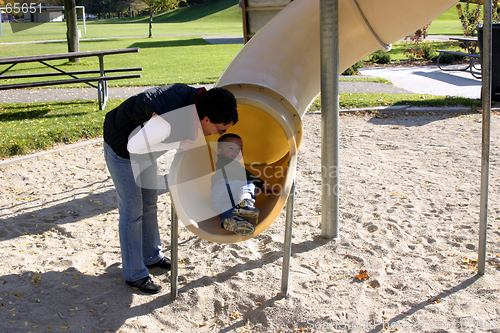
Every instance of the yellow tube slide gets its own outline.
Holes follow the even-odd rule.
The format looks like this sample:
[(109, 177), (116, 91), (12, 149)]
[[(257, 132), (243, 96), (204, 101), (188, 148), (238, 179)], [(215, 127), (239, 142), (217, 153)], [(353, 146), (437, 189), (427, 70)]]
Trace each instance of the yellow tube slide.
[[(240, 121), (227, 132), (238, 133), (242, 137), (244, 148), (244, 162), (248, 170), (281, 190), (279, 195), (266, 196), (262, 194), (258, 196), (256, 204), (261, 212), (255, 233), (251, 236), (242, 237), (221, 228), (219, 218), (210, 206), (210, 177), (214, 171), (216, 151), (212, 144), (216, 138), (199, 136), (198, 146), (208, 145), (207, 150), (196, 149), (177, 155), (170, 170), (169, 181), (172, 200), (179, 218), (190, 231), (207, 240), (220, 243), (232, 243), (248, 239), (267, 229), (277, 217), (284, 206), (295, 176), (297, 151), (302, 139), (302, 117), (315, 97), (320, 93), (321, 68), (320, 53), (320, 29), (319, 0), (295, 0), (283, 9), (246, 44), (225, 70), (216, 85), (230, 90), (236, 96)], [(390, 44), (410, 34), (439, 16), (457, 2), (456, 0), (380, 0), (339, 0), (339, 64), (341, 72), (359, 60), (380, 49), (388, 49)]]

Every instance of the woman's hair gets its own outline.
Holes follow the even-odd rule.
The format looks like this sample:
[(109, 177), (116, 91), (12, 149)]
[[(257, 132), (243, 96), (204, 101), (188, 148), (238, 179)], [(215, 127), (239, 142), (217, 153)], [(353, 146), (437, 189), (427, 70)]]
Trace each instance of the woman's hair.
[(204, 119), (206, 115), (212, 123), (226, 125), (233, 122), (233, 125), (237, 123), (238, 119), (237, 104), (234, 95), (229, 91), (223, 88), (213, 88), (200, 94), (196, 103), (196, 108), (198, 113), (199, 119)]

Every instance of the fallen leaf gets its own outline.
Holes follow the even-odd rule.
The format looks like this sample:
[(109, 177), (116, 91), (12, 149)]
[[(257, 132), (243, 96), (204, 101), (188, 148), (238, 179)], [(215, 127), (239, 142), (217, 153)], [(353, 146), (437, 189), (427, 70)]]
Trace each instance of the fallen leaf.
[(356, 275), (356, 278), (360, 280), (364, 280), (362, 281), (369, 279), (369, 275), (367, 274), (367, 270), (360, 270), (359, 274)]
[(433, 304), (440, 303), (441, 301), (440, 299), (434, 296), (435, 297), (431, 297), (429, 300), (429, 302)]

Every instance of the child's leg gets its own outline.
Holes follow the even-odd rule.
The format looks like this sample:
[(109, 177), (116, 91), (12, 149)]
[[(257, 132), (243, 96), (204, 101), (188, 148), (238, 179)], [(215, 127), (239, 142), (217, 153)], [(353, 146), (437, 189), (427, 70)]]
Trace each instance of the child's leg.
[[(213, 209), (220, 214), (221, 222), (221, 227), (229, 231), (235, 232), (237, 235), (245, 236), (253, 234), (255, 228), (252, 223), (240, 217), (234, 215), (233, 212), (234, 207), (232, 202), (239, 198), (234, 198), (231, 200), (232, 191), (227, 187), (226, 182), (223, 180), (218, 182), (212, 187), (211, 196), (211, 204)], [(232, 183), (230, 188), (236, 189)], [(233, 193), (237, 195), (239, 193), (235, 192)]]
[[(211, 193), (211, 205), (215, 212), (220, 215), (227, 213), (232, 215), (232, 210), (234, 207), (230, 197), (224, 180), (221, 180), (212, 186)], [(222, 220), (221, 223), (222, 226)]]
[(240, 198), (239, 202), (234, 209), (233, 212), (235, 215), (247, 218), (258, 218), (260, 213), (259, 209), (255, 207), (255, 200), (256, 186), (249, 180), (245, 185), (241, 186), (240, 189), (239, 198)]
[(246, 181), (248, 182), (244, 185), (240, 187), (239, 195), (240, 201), (240, 202), (243, 200), (250, 199), (255, 201), (256, 191), (256, 187), (254, 183), (250, 181)]
[(231, 218), (234, 216), (233, 211), (232, 213), (233, 208), (230, 209), (226, 211), (221, 213), (220, 215), (221, 223), (221, 227), (224, 228), (224, 226), (223, 224), (226, 219)]

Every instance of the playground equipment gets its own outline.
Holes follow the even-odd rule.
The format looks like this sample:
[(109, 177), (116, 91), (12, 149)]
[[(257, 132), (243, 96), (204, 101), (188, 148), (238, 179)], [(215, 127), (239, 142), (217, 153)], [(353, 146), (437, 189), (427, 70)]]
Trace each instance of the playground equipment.
[[(262, 232), (271, 225), (283, 208), (294, 184), (296, 169), (296, 154), (302, 140), (302, 117), (321, 89), (320, 28), (320, 0), (295, 0), (282, 10), (250, 40), (228, 66), (215, 85), (231, 91), (237, 99), (240, 121), (228, 131), (239, 134), (243, 138), (245, 164), (270, 184), (278, 185), (282, 190), (279, 196), (259, 196), (256, 203), (261, 212), (256, 230), (252, 236), (244, 237), (229, 233), (220, 227), (220, 220), (210, 206), (210, 176), (213, 171), (214, 162), (209, 148), (203, 157), (196, 148), (196, 154), (190, 151), (177, 155), (170, 170), (169, 179), (172, 202), (178, 217), (190, 231), (207, 240), (220, 243), (232, 243), (245, 240)], [(375, 1), (371, 0), (338, 0), (339, 52), (339, 68), (341, 72), (357, 61), (380, 49), (388, 50), (391, 43), (395, 42), (433, 20), (452, 6), (457, 0), (422, 0), (417, 2), (396, 0)], [(213, 211), (213, 218), (207, 218), (199, 212)], [(291, 217), (287, 216), (287, 230), (291, 230)], [(172, 243), (172, 261), (175, 267), (174, 247)], [(292, 207), (287, 207), (287, 215), (291, 215)], [(215, 138), (208, 137), (208, 147)], [(178, 273), (174, 266), (172, 276)], [(201, 134), (198, 140), (205, 140)]]
[[(319, 0), (297, 0), (290, 3), (250, 40), (229, 65), (215, 85), (230, 90), (237, 98), (240, 121), (227, 132), (240, 134), (244, 143), (244, 160), (246, 165), (269, 184), (279, 186), (282, 190), (280, 195), (267, 197), (260, 195), (257, 199), (257, 205), (262, 212), (254, 236), (265, 230), (276, 218), (283, 208), (295, 175), (296, 154), (302, 139), (302, 117), (311, 103), (320, 91), (320, 41)], [(386, 0), (383, 5), (377, 1), (365, 0), (361, 1), (339, 1), (340, 72), (344, 70), (357, 61), (379, 49), (389, 49), (389, 44), (413, 32), (447, 10), (455, 1), (420, 1), (417, 5), (412, 1)], [(179, 218), (190, 231), (207, 240), (222, 243), (232, 243), (250, 238), (229, 233), (220, 227), (220, 220), (213, 211), (213, 218), (206, 219), (201, 212), (210, 211), (210, 177), (213, 171), (214, 155), (207, 150), (205, 156), (200, 156), (200, 149), (195, 149), (176, 156), (169, 175), (172, 198)], [(213, 142), (217, 137), (208, 137), (207, 142)], [(412, 13), (412, 19), (408, 21), (408, 13)], [(198, 135), (199, 140), (204, 141), (204, 136)]]

